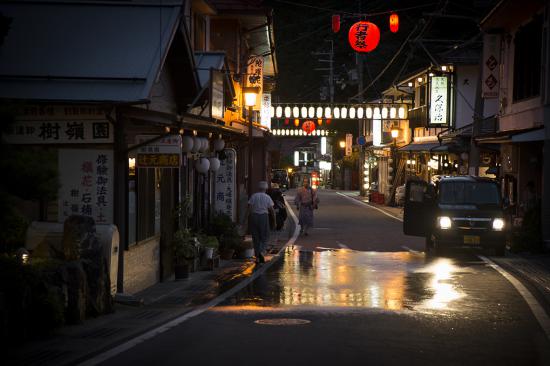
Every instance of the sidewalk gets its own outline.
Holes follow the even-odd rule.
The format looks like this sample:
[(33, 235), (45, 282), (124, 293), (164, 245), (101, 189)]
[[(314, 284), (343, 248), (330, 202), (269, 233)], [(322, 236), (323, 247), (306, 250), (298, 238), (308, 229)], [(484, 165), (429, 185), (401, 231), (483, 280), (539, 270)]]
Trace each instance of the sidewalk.
[[(515, 253), (507, 253), (505, 257), (491, 257), (491, 260), (518, 278), (543, 305), (549, 316), (550, 314), (550, 254), (540, 254), (536, 255), (523, 253), (513, 254)], [(386, 212), (403, 220), (403, 207), (392, 207), (380, 204), (370, 203), (367, 197), (359, 196), (359, 192), (350, 191), (346, 192), (339, 192), (350, 197)]]
[[(229, 290), (253, 275), (257, 267), (252, 259), (220, 261), (220, 266), (212, 271), (201, 271), (191, 273), (188, 279), (180, 281), (168, 281), (156, 284), (134, 295), (138, 299), (142, 300), (143, 306), (130, 306), (116, 303), (114, 313), (87, 320), (82, 324), (66, 326), (56, 331), (54, 335), (47, 339), (29, 342), (19, 347), (6, 351), (3, 358), (7, 365), (74, 365), (125, 342), (137, 336), (190, 312), (207, 303), (219, 295)], [(279, 258), (278, 254), (294, 232), (294, 221), (289, 216), (283, 229), (276, 234), (272, 233), (267, 249), (266, 264)]]

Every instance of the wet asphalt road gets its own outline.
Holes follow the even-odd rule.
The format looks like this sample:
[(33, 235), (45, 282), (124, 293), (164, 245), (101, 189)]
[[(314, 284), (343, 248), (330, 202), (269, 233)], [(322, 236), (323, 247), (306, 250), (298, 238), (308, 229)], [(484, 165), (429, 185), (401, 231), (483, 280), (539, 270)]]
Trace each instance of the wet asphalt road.
[[(105, 362), (111, 365), (367, 365), (550, 365), (550, 344), (522, 297), (508, 281), (479, 258), (475, 252), (458, 252), (447, 258), (426, 257), (422, 252), (423, 240), (406, 237), (401, 234), (401, 223), (378, 212), (355, 204), (333, 192), (321, 192), (322, 206), (316, 213), (316, 229), (307, 237), (300, 237), (294, 247), (287, 248), (283, 257), (247, 288), (215, 307), (188, 321)], [(274, 325), (258, 324), (258, 320), (271, 320), (300, 319), (310, 323), (294, 325)]]

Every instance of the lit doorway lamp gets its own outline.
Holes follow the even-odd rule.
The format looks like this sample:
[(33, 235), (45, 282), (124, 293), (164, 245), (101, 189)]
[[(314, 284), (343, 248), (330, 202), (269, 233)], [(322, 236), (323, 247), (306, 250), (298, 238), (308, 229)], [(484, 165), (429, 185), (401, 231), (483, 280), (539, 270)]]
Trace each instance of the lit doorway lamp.
[(249, 124), (248, 143), (248, 193), (249, 197), (253, 194), (252, 181), (252, 172), (253, 166), (252, 162), (253, 150), (252, 152), (253, 144), (253, 107), (256, 105), (257, 97), (260, 91), (260, 87), (243, 87), (244, 103), (248, 110), (248, 120)]
[[(397, 160), (398, 156), (397, 151), (397, 142), (396, 142), (399, 135), (399, 129), (395, 128), (391, 130), (391, 135), (393, 142), (393, 155), (392, 153), (393, 161), (393, 180), (392, 184), (395, 188), (397, 184), (397, 166), (398, 168)], [(393, 197), (391, 197), (394, 203), (397, 203), (397, 201), (394, 193)]]

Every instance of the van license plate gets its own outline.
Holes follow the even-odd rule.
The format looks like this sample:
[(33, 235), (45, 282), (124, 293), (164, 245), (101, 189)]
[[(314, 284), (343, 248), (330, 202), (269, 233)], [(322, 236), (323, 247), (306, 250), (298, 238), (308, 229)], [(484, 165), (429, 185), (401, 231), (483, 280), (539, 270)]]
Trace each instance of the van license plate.
[(479, 245), (480, 243), (480, 238), (479, 236), (465, 235), (464, 238), (464, 244)]

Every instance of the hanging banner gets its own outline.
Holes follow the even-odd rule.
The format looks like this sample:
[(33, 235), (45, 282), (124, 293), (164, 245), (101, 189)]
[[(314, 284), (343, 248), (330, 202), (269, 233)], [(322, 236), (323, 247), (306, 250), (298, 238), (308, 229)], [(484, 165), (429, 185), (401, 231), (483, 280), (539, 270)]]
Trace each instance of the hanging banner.
[(449, 91), (448, 86), (448, 78), (445, 76), (434, 76), (430, 78), (430, 113), (429, 120), (430, 125), (442, 126), (446, 126), (449, 124), (448, 111), (448, 95)]
[(210, 89), (210, 116), (213, 118), (224, 119), (224, 74), (218, 71), (211, 69), (211, 76), (210, 80), (211, 84)]
[[(181, 146), (182, 140), (180, 135), (169, 135), (167, 136), (143, 146), (139, 147), (136, 157), (136, 166), (139, 168), (151, 167), (168, 168), (178, 168), (181, 163)], [(138, 135), (136, 138), (136, 144), (142, 143), (159, 136), (156, 135)]]
[(351, 134), (346, 134), (345, 145), (345, 156), (351, 156), (352, 154), (353, 135)]
[(261, 117), (261, 125), (271, 129), (271, 94), (269, 93), (264, 93), (262, 94)]
[(113, 223), (113, 175), (114, 163), (112, 150), (59, 149), (59, 171), (60, 187), (58, 193), (58, 200), (59, 208), (58, 221), (62, 224), (70, 215), (82, 215), (92, 217), (97, 224), (104, 224)]
[(498, 98), (499, 82), (499, 71), (500, 39), (500, 35), (490, 34), (485, 34), (483, 41), (483, 58), (482, 81), (482, 98)]
[(237, 202), (236, 187), (236, 151), (233, 149), (224, 149), (226, 159), (220, 161), (220, 168), (215, 172), (214, 207), (215, 212), (227, 214), (235, 223), (237, 218), (236, 215)]
[[(254, 56), (249, 58), (248, 62), (247, 73), (246, 78), (248, 87), (259, 87), (259, 94), (257, 95), (262, 95), (263, 89), (263, 69), (264, 63), (263, 56)], [(254, 110), (261, 110), (261, 98), (257, 98), (256, 107), (255, 105)]]

